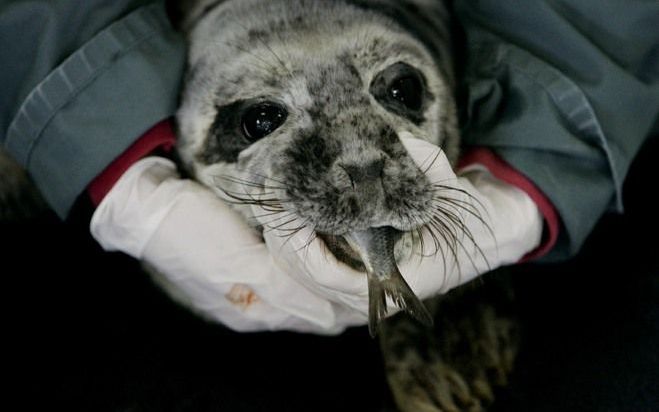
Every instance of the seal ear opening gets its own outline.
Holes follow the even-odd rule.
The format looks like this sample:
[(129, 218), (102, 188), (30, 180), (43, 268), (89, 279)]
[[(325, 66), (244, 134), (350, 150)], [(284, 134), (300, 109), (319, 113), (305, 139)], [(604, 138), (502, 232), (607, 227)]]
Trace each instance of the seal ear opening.
[(166, 0), (165, 3), (166, 12), (173, 28), (178, 31), (185, 33), (191, 29), (197, 21), (201, 18), (208, 12), (225, 1), (226, 0)]

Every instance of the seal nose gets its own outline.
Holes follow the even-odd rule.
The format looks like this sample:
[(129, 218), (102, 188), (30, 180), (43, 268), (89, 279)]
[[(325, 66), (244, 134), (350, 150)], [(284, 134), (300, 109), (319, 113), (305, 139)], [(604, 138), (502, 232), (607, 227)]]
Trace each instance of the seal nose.
[(360, 153), (361, 159), (357, 156), (337, 162), (333, 166), (333, 174), (336, 202), (334, 206), (338, 217), (337, 219), (343, 227), (352, 230), (365, 230), (372, 226), (381, 226), (387, 223), (386, 218), (390, 212), (387, 206), (387, 194), (385, 189), (388, 164), (386, 156), (381, 154)]
[(346, 173), (349, 176), (353, 189), (364, 184), (372, 184), (377, 182), (382, 177), (384, 166), (384, 158), (379, 158), (371, 161), (365, 165), (347, 164), (341, 164), (339, 165)]

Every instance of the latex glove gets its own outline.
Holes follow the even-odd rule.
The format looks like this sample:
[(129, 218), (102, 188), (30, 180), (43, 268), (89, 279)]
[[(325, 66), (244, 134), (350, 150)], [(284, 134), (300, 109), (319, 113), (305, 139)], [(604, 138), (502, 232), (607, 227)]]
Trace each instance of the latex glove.
[[(518, 262), (524, 255), (538, 246), (541, 240), (543, 220), (538, 208), (523, 191), (496, 179), (484, 168), (472, 167), (461, 176), (456, 176), (443, 152), (437, 147), (425, 141), (415, 138), (409, 133), (404, 132), (400, 134), (403, 143), (417, 165), (427, 173), (428, 180), (454, 189), (445, 189), (438, 193), (451, 199), (453, 205), (460, 204), (467, 205), (461, 209), (446, 203), (442, 205), (458, 216), (470, 235), (457, 231), (457, 242), (448, 242), (438, 235), (439, 246), (443, 252), (434, 253), (435, 240), (424, 230), (425, 256), (417, 249), (411, 258), (398, 263), (401, 273), (418, 297), (423, 299), (449, 290), (473, 279), (484, 272), (504, 265)], [(292, 277), (320, 296), (351, 308), (362, 314), (365, 321), (368, 310), (368, 296), (366, 276), (337, 261), (318, 239), (308, 243), (315, 236), (304, 228), (291, 237), (283, 237), (275, 230), (265, 232), (265, 240), (272, 254)], [(291, 222), (290, 227), (296, 227), (300, 222)], [(395, 313), (395, 308), (391, 307), (390, 313)]]
[(312, 292), (291, 277), (278, 265), (257, 233), (211, 191), (195, 182), (180, 178), (173, 163), (163, 158), (149, 157), (134, 164), (119, 180), (101, 202), (94, 214), (90, 225), (91, 233), (105, 250), (123, 252), (143, 261), (155, 271), (155, 280), (177, 300), (201, 315), (239, 331), (276, 330), (289, 330), (320, 333), (338, 333), (350, 325), (364, 322), (355, 314)]

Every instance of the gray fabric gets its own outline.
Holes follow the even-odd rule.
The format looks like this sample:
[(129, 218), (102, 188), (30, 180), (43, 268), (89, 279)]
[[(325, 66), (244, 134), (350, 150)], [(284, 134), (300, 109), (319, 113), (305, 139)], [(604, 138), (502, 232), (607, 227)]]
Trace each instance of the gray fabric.
[(91, 38), (110, 24), (129, 13), (136, 8), (150, 2), (145, 0), (116, 0), (110, 3), (102, 0), (36, 0), (30, 1), (0, 0), (0, 58), (2, 62), (0, 66), (0, 131), (5, 132), (22, 103), (31, 91), (53, 70)]
[[(2, 78), (1, 139), (9, 153), (27, 169), (46, 199), (60, 216), (64, 217), (77, 197), (94, 177), (146, 130), (175, 111), (180, 80), (183, 68), (185, 48), (182, 39), (171, 30), (161, 3), (140, 6), (144, 1), (118, 1), (111, 4), (101, 1), (70, 2), (72, 1), (12, 2), (0, 8), (1, 60), (12, 64), (3, 67)], [(39, 23), (34, 30), (21, 30), (33, 14)], [(23, 57), (33, 63), (27, 67), (20, 61)], [(78, 2), (78, 8), (70, 6)]]
[(468, 113), (464, 139), (469, 144), (490, 147), (517, 169), (530, 178), (551, 200), (560, 214), (563, 226), (558, 244), (544, 260), (557, 260), (575, 254), (600, 217), (608, 210), (622, 211), (622, 186), (630, 164), (655, 123), (659, 112), (659, 2), (635, 0), (583, 0), (577, 1), (523, 0), (503, 2), (496, 0), (455, 0), (456, 11), (465, 28), (468, 42), (466, 83), (468, 92)]

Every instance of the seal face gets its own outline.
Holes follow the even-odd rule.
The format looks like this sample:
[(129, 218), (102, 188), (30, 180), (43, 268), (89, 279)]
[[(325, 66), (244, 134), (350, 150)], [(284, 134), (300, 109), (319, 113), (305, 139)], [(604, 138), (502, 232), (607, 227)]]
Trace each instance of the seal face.
[(238, 201), (237, 209), (248, 218), (253, 218), (252, 201), (259, 194), (268, 199), (267, 206), (293, 214), (323, 237), (336, 255), (346, 254), (345, 260), (356, 259), (341, 237), (352, 231), (385, 226), (408, 232), (427, 224), (432, 216), (433, 189), (423, 172), (415, 165), (399, 139), (399, 134), (404, 131), (443, 147), (450, 159), (455, 157), (457, 145), (455, 109), (450, 82), (424, 44), (395, 21), (373, 9), (341, 1), (235, 1), (204, 2), (189, 13), (187, 33), (190, 46), (188, 70), (180, 109), (177, 116), (179, 128), (179, 153), (194, 177), (217, 191), (220, 196)]

